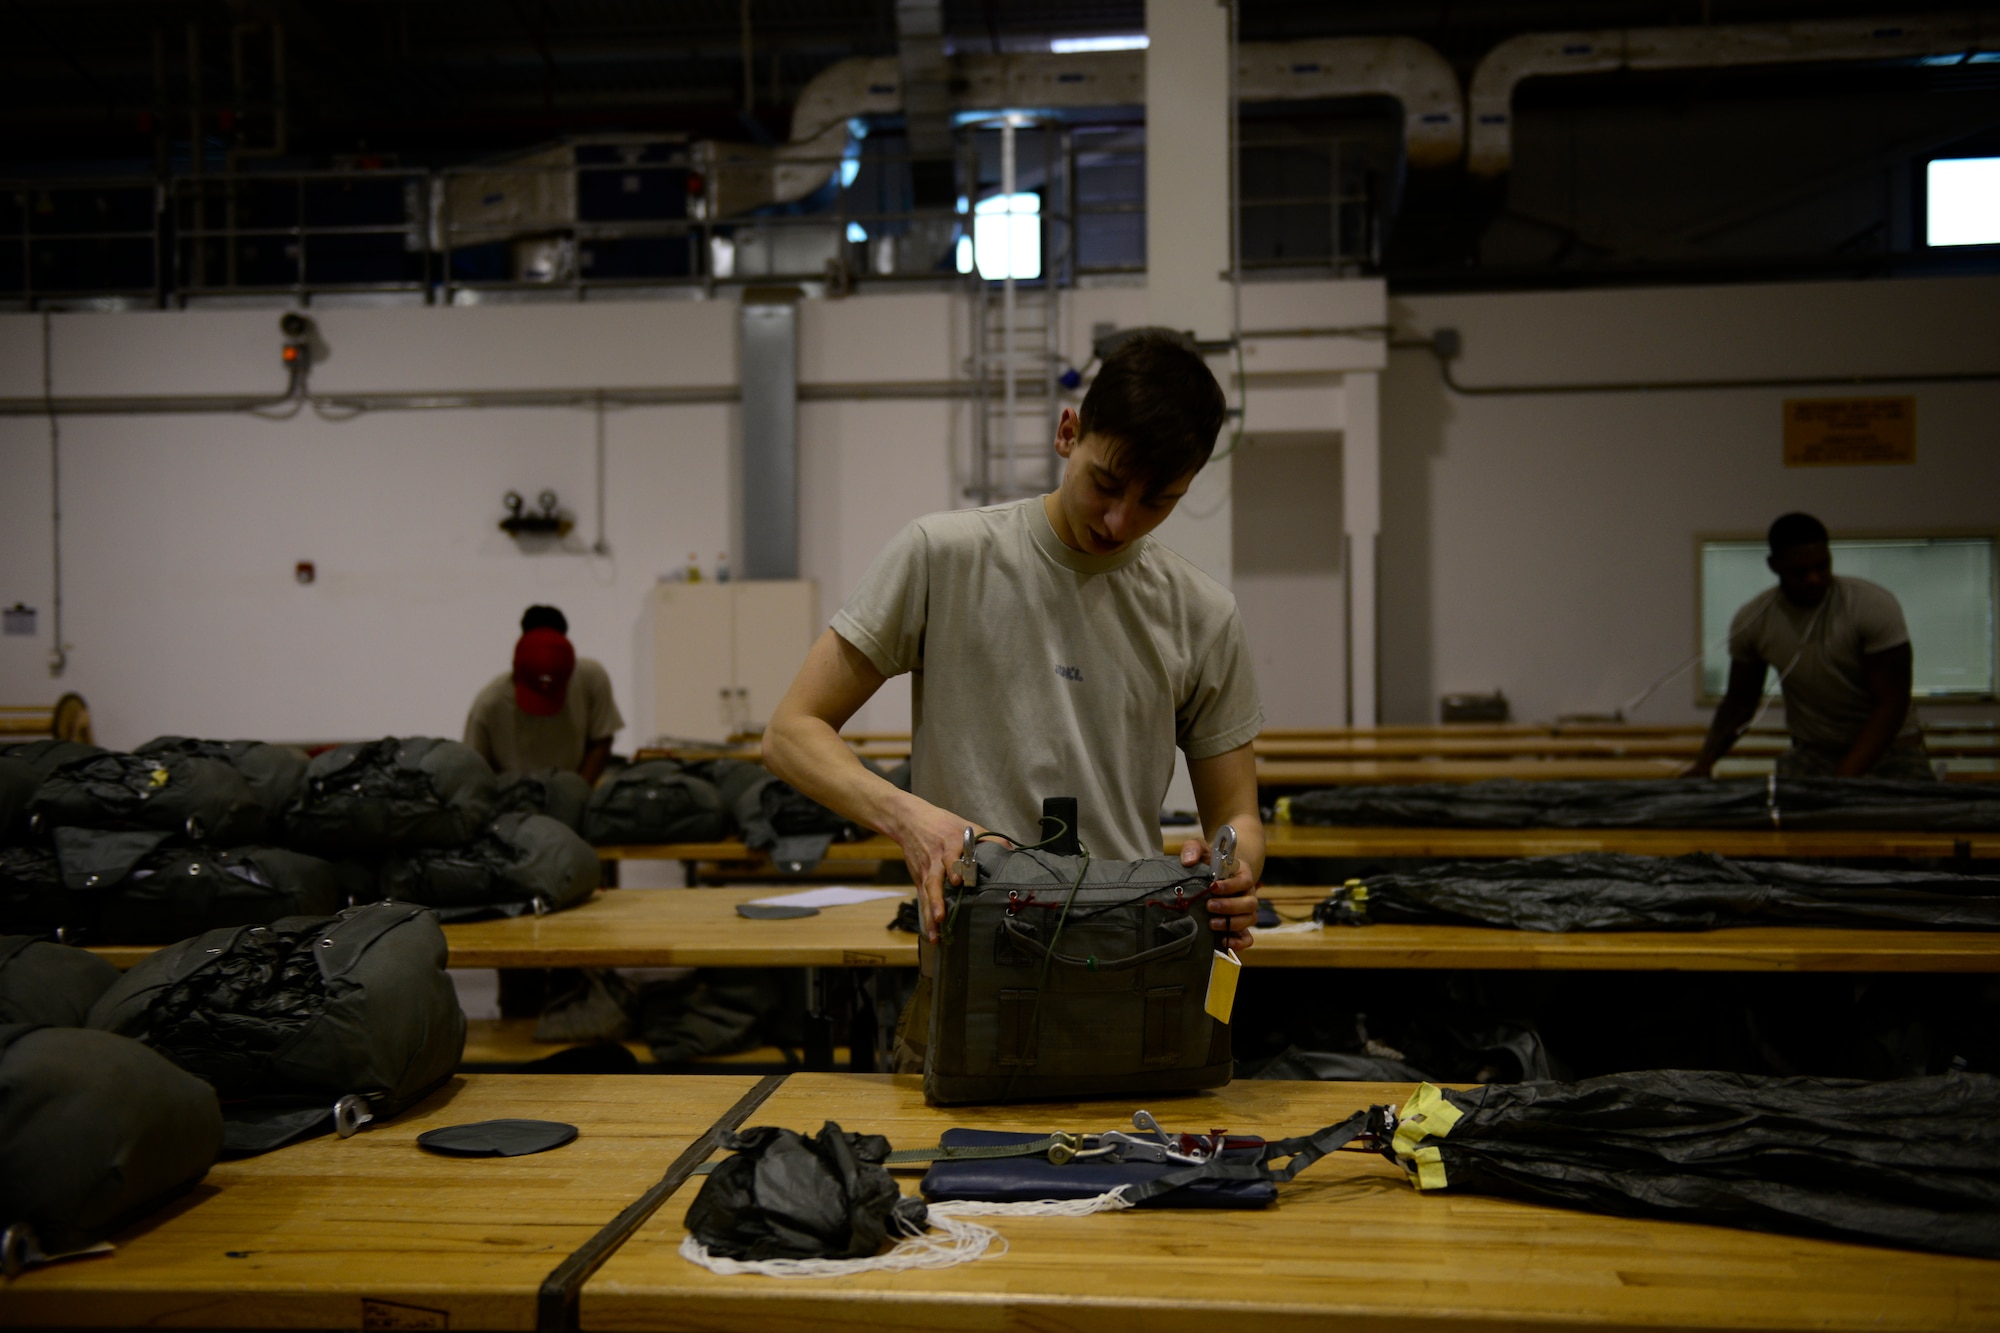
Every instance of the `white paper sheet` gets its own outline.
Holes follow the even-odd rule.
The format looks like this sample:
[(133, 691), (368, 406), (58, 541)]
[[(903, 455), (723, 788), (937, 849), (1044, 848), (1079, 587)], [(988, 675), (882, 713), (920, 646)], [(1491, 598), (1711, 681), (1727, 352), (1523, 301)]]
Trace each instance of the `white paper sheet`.
[(752, 900), (756, 905), (791, 905), (821, 908), (853, 904), (907, 895), (907, 891), (839, 886), (829, 886), (782, 895)]

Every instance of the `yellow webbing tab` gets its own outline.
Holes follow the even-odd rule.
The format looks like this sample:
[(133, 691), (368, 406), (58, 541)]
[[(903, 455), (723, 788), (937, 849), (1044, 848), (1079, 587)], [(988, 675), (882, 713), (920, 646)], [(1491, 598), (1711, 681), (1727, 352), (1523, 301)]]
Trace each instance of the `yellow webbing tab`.
[(148, 774), (150, 785), (154, 789), (165, 787), (172, 777), (169, 770), (163, 766), (156, 765)]
[(1291, 799), (1288, 795), (1277, 800), (1274, 813), (1275, 821), (1280, 824), (1288, 824), (1292, 823), (1291, 808)]
[(1463, 1112), (1447, 1100), (1438, 1087), (1422, 1082), (1402, 1109), (1392, 1146), (1398, 1160), (1413, 1172), (1415, 1186), (1421, 1190), (1445, 1188), (1448, 1183), (1440, 1152), (1435, 1146), (1420, 1146), (1427, 1137), (1446, 1137), (1463, 1116)]

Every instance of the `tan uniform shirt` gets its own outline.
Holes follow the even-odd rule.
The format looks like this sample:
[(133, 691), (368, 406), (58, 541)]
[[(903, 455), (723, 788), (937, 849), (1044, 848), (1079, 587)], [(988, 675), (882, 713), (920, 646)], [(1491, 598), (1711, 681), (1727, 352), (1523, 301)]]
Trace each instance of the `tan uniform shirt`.
[[(1908, 643), (1910, 638), (1899, 603), (1887, 589), (1864, 579), (1836, 575), (1820, 608), (1799, 608), (1775, 586), (1742, 606), (1731, 623), (1729, 649), (1733, 661), (1762, 663), (1784, 675), (1782, 688), (1787, 728), (1798, 745), (1830, 750), (1850, 748), (1874, 709), (1862, 658)], [(1921, 736), (1921, 723), (1912, 708), (1895, 743), (1912, 743)]]
[(517, 706), (512, 674), (499, 675), (478, 693), (465, 724), (464, 743), (485, 757), (497, 773), (510, 774), (553, 768), (576, 772), (590, 743), (612, 737), (624, 724), (613, 698), (610, 680), (604, 668), (594, 660), (578, 658), (561, 711), (546, 717), (530, 715)]
[(885, 675), (913, 672), (912, 790), (938, 806), (1015, 838), (1035, 838), (1043, 797), (1077, 796), (1082, 842), (1097, 857), (1128, 860), (1159, 854), (1159, 816), (1177, 745), (1192, 759), (1211, 758), (1248, 742), (1262, 729), (1263, 715), (1242, 623), (1230, 593), (1150, 535), (1111, 557), (1074, 552), (1058, 539), (1038, 498), (984, 509), (931, 515), (911, 523), (881, 554), (831, 626)]

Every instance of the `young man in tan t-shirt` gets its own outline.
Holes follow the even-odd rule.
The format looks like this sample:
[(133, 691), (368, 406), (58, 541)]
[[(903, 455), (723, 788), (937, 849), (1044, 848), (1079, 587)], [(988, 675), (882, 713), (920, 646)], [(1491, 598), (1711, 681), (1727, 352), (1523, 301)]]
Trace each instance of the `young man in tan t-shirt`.
[[(814, 648), (763, 736), (765, 762), (802, 793), (898, 842), (920, 893), (924, 934), (934, 942), (945, 911), (944, 891), (966, 827), (1034, 836), (1042, 797), (1077, 795), (1081, 840), (1099, 857), (1130, 859), (1157, 853), (1157, 820), (1178, 746), (1185, 754), (1204, 830), (1235, 825), (1241, 867), (1209, 904), (1218, 941), (1248, 948), (1264, 854), (1251, 744), (1263, 720), (1240, 619), (1230, 593), (1149, 535), (1172, 511), (1210, 455), (1226, 414), (1222, 391), (1191, 345), (1168, 330), (1147, 330), (1109, 354), (1078, 412), (1064, 409), (1053, 445), (1066, 464), (1059, 489), (1038, 499), (917, 519), (890, 544)], [(903, 792), (867, 769), (839, 737), (839, 729), (889, 676), (913, 671), (912, 791)], [(1207, 841), (1196, 836), (1181, 849), (1184, 864), (1207, 858)]]
[(1779, 758), (1776, 771), (1782, 777), (1868, 777), (1924, 781), (1936, 779), (1911, 702), (1914, 661), (1907, 625), (1894, 594), (1870, 581), (1833, 574), (1827, 528), (1811, 515), (1791, 512), (1775, 520), (1768, 532), (1768, 565), (1780, 583), (1742, 606), (1732, 620), (1729, 642), (1731, 668), (1727, 688), (1699, 757), (1684, 776), (1707, 777), (1759, 712), (1770, 670), (1778, 671), (1793, 748)]

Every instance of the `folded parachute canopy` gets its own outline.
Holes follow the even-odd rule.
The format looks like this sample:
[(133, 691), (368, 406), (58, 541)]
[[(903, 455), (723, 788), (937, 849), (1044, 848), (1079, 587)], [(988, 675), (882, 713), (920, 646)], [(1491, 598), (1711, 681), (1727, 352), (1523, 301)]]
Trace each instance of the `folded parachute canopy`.
[(2000, 786), (1855, 778), (1774, 778), (1692, 782), (1636, 781), (1521, 782), (1503, 779), (1475, 783), (1326, 788), (1301, 793), (1280, 802), (1281, 817), (1302, 825), (1346, 827), (1834, 829), (1977, 831), (2000, 829)]
[(1812, 864), (1732, 861), (1704, 853), (1669, 859), (1605, 853), (1584, 853), (1496, 862), (1453, 862), (1408, 873), (1377, 876), (1337, 889), (1314, 913), (1324, 924), (1361, 925), (1376, 922), (1473, 924), (1548, 932), (1646, 930), (1707, 930), (1721, 927), (1778, 924), (2000, 931), (2000, 879), (1922, 872), (1863, 870)]
[(1959, 1073), (1877, 1083), (1659, 1070), (1611, 1076), (1571, 1084), (1533, 1083), (1449, 1091), (1423, 1084), (1402, 1110), (1388, 1153), (1409, 1170), (1418, 1188), (1498, 1195), (1621, 1215), (1657, 1217), (1986, 1257), (2000, 1257), (2000, 1078)]

